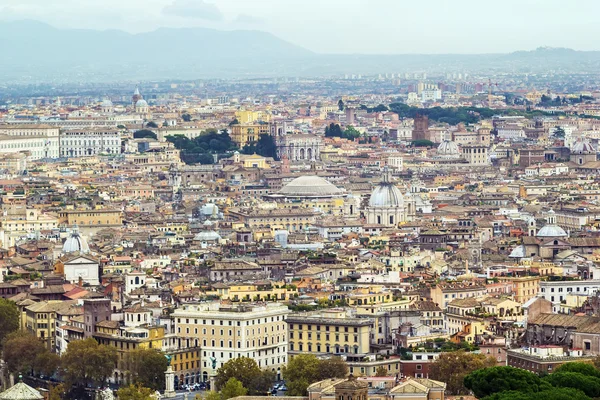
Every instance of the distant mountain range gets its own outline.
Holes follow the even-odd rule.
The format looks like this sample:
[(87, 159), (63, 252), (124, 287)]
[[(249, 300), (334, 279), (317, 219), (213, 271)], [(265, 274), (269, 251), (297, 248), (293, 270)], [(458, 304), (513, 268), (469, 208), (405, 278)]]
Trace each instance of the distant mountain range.
[(459, 71), (534, 72), (557, 70), (566, 72), (596, 71), (600, 63), (600, 52), (584, 52), (567, 49), (543, 48), (506, 54), (461, 55), (451, 54), (429, 55), (329, 55), (317, 54), (262, 31), (223, 31), (201, 28), (161, 28), (148, 33), (132, 34), (116, 30), (99, 31), (78, 29), (57, 29), (41, 22), (29, 21), (0, 22), (0, 53), (2, 57), (0, 64), (0, 83), (38, 81), (50, 82), (85, 81), (101, 81), (238, 77), (307, 76), (345, 74), (366, 74), (420, 70), (443, 72)]

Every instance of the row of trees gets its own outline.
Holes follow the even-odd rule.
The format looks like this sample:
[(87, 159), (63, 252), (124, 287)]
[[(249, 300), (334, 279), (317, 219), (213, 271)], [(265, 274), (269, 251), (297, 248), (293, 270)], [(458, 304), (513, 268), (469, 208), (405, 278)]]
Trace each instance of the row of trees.
[[(220, 392), (220, 400), (225, 400), (232, 397), (248, 394), (253, 395), (263, 395), (269, 392), (275, 381), (275, 372), (261, 369), (254, 359), (242, 357), (230, 360), (217, 370), (217, 374), (215, 382), (217, 388)], [(341, 358), (337, 357), (321, 360), (313, 355), (301, 354), (292, 358), (283, 370), (283, 376), (287, 383), (288, 395), (293, 396), (306, 396), (308, 385), (321, 380), (348, 376), (348, 366)], [(383, 374), (385, 371), (377, 371)]]
[[(214, 154), (221, 155), (225, 153), (234, 151), (238, 149), (225, 128), (219, 132), (212, 129), (193, 139), (190, 139), (183, 135), (170, 135), (166, 137), (166, 140), (174, 144), (177, 149), (181, 150), (181, 157), (183, 161), (189, 164), (213, 164), (215, 159)], [(273, 137), (267, 134), (262, 134), (257, 142), (248, 144), (241, 149), (241, 153), (246, 154), (258, 154), (265, 157), (271, 157), (277, 160), (276, 146)]]
[(481, 369), (473, 372), (466, 376), (464, 380), (465, 387), (473, 392), (477, 398), (488, 400), (534, 400), (538, 399), (553, 400), (587, 400), (600, 397), (600, 371), (591, 364), (576, 362), (563, 364), (551, 374), (541, 377), (528, 371), (510, 367), (493, 367)]
[(166, 140), (174, 144), (177, 149), (181, 150), (181, 157), (184, 162), (191, 164), (213, 164), (215, 159), (213, 154), (221, 154), (230, 151), (236, 150), (236, 147), (228, 133), (225, 129), (219, 132), (213, 129), (207, 131), (203, 134), (193, 139), (190, 139), (183, 135), (170, 135), (166, 137)]
[(301, 354), (293, 357), (288, 363), (283, 372), (283, 376), (286, 381), (288, 390), (288, 395), (293, 396), (306, 396), (308, 386), (313, 383), (326, 379), (347, 377), (349, 369), (345, 361), (338, 357), (333, 357), (322, 360), (313, 355), (307, 354)]
[[(61, 356), (51, 352), (47, 348), (35, 335), (27, 332), (16, 331), (7, 335), (2, 343), (3, 351), (3, 358), (10, 373), (32, 375), (43, 375), (47, 377), (58, 376), (76, 399), (87, 387), (99, 387), (104, 385), (113, 372), (118, 359), (117, 349), (112, 346), (100, 344), (93, 338), (89, 338), (70, 342), (65, 353)], [(164, 389), (165, 381), (164, 374), (168, 365), (168, 361), (163, 353), (154, 349), (138, 349), (128, 353), (126, 362), (127, 378), (130, 382), (147, 388), (153, 391)]]
[(393, 103), (389, 105), (389, 110), (398, 114), (400, 118), (414, 118), (417, 114), (426, 115), (432, 120), (443, 123), (447, 123), (451, 125), (455, 125), (461, 123), (470, 124), (474, 124), (478, 122), (482, 119), (488, 119), (496, 115), (503, 115), (507, 116), (522, 115), (529, 118), (537, 116), (547, 116), (551, 114), (541, 111), (528, 111), (513, 109), (505, 109), (501, 110), (495, 109), (476, 107), (459, 107), (441, 108), (443, 107), (422, 108), (412, 107), (404, 103)]
[(325, 137), (338, 137), (353, 140), (360, 137), (360, 132), (350, 125), (347, 126), (345, 130), (342, 130), (339, 124), (332, 123), (326, 127), (325, 132)]

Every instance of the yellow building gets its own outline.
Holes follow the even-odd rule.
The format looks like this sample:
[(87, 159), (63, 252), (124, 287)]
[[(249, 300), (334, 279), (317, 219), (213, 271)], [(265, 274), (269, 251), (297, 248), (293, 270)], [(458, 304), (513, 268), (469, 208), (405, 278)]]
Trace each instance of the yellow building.
[(252, 229), (257, 228), (265, 228), (286, 229), (292, 232), (301, 231), (305, 227), (314, 223), (318, 214), (317, 212), (311, 209), (299, 208), (294, 208), (290, 209), (263, 210), (259, 209), (229, 209), (229, 216), (238, 221), (243, 222), (245, 226)]
[(512, 285), (512, 292), (514, 296), (514, 300), (522, 304), (534, 297), (538, 294), (539, 290), (540, 276), (526, 276), (524, 277), (498, 277), (499, 282), (510, 282)]
[(235, 117), (239, 124), (250, 124), (259, 121), (268, 122), (270, 118), (268, 114), (263, 111), (243, 110), (239, 110), (235, 112)]
[(25, 325), (26, 329), (44, 342), (49, 350), (55, 349), (55, 327), (57, 311), (65, 312), (65, 310), (77, 306), (75, 301), (50, 300), (36, 303), (30, 305), (25, 308)]
[(305, 314), (294, 314), (287, 317), (289, 347), (288, 351), (291, 357), (296, 354), (335, 354), (339, 353), (352, 354), (360, 354), (369, 353), (370, 347), (370, 331), (373, 327), (374, 320), (366, 318), (350, 318), (343, 309), (329, 309)]
[(213, 290), (206, 293), (208, 295), (218, 296), (221, 300), (242, 301), (287, 301), (298, 294), (297, 289), (291, 286), (286, 286), (285, 282), (270, 282), (269, 285), (263, 285), (250, 283), (248, 284), (227, 284), (219, 283), (213, 285)]
[(240, 148), (244, 146), (249, 143), (257, 142), (261, 134), (270, 134), (270, 125), (266, 123), (249, 123), (247, 124), (236, 124), (231, 126), (231, 138), (234, 143)]
[(71, 226), (75, 225), (84, 226), (106, 227), (109, 226), (122, 226), (122, 215), (120, 210), (98, 209), (94, 210), (67, 210), (59, 212), (59, 219), (61, 223)]
[(183, 343), (185, 348), (178, 348), (178, 339), (174, 336), (165, 336), (165, 327), (144, 325), (123, 330), (118, 321), (102, 321), (96, 324), (96, 331), (92, 336), (101, 344), (111, 346), (117, 349), (118, 359), (114, 374), (110, 379), (112, 383), (121, 384), (130, 382), (127, 374), (131, 360), (130, 356), (133, 351), (143, 349), (153, 349), (160, 350), (171, 357), (171, 364), (176, 376), (176, 383), (192, 383), (199, 382), (201, 378), (200, 349), (192, 343)]

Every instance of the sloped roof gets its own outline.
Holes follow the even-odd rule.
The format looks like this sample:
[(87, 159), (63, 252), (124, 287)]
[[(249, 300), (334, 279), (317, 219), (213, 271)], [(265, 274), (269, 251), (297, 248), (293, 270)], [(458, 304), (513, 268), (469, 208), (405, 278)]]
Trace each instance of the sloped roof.
[(22, 382), (21, 381), (4, 392), (0, 394), (0, 400), (41, 400), (45, 398), (37, 391), (33, 388)]

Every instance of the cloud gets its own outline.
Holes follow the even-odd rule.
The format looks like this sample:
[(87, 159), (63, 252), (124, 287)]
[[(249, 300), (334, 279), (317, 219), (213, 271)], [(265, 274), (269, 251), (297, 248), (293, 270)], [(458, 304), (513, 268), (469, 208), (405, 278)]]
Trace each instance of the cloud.
[(219, 21), (223, 20), (223, 14), (216, 5), (207, 3), (203, 0), (174, 0), (173, 3), (163, 8), (162, 13), (168, 15), (183, 17), (187, 18), (202, 19), (210, 21)]
[(254, 16), (247, 14), (239, 14), (235, 20), (235, 23), (251, 25), (257, 24), (261, 24), (265, 22), (264, 19), (260, 18), (261, 17)]

